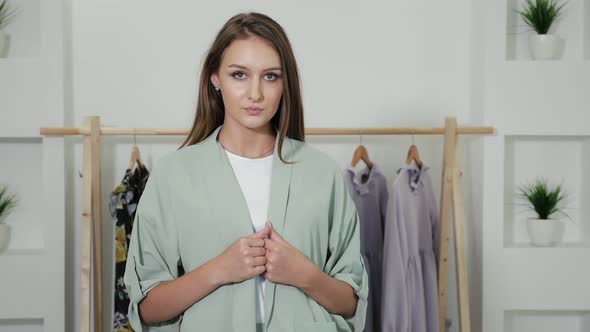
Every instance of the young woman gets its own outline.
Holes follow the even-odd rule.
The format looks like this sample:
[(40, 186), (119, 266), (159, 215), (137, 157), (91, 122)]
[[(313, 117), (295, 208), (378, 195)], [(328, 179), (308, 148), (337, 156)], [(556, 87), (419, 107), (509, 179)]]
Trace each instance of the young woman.
[(297, 65), (288, 39), (280, 25), (267, 16), (257, 13), (247, 13), (233, 16), (219, 32), (205, 60), (201, 74), (196, 117), (191, 131), (180, 149), (160, 159), (153, 169), (137, 208), (124, 278), (130, 297), (129, 318), (135, 331), (363, 331), (368, 287), (367, 275), (360, 253), (358, 213), (349, 194), (339, 165), (324, 154), (304, 143), (303, 111)]

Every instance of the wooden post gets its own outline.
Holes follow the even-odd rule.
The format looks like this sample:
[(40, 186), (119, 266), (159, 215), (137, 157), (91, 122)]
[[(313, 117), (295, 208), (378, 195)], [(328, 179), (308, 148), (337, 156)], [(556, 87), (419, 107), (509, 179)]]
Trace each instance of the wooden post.
[[(83, 204), (82, 219), (81, 242), (81, 264), (80, 285), (81, 289), (80, 298), (80, 332), (90, 332), (90, 289), (91, 285), (90, 268), (91, 237), (92, 215), (92, 175), (91, 140), (90, 136), (83, 136)], [(91, 124), (90, 120), (87, 116), (84, 121), (84, 125), (85, 129), (90, 130)]]
[(100, 169), (101, 159), (101, 132), (100, 117), (96, 116), (89, 117), (90, 125), (90, 135), (91, 149), (92, 171), (91, 175), (92, 179), (92, 224), (93, 228), (92, 232), (93, 248), (93, 269), (94, 285), (93, 289), (94, 305), (94, 332), (102, 332), (102, 314), (103, 310), (102, 291), (102, 256), (101, 245), (102, 241), (101, 230), (101, 175)]
[(455, 248), (456, 271), (457, 279), (457, 294), (459, 310), (460, 331), (465, 332), (470, 332), (470, 321), (468, 283), (465, 258), (464, 233), (464, 220), (461, 184), (461, 172), (459, 168), (455, 168), (453, 176), (453, 221)]
[(460, 332), (470, 332), (470, 317), (469, 304), (468, 283), (464, 253), (464, 220), (461, 181), (461, 173), (458, 161), (458, 154), (457, 123), (455, 118), (446, 118), (445, 123), (445, 132), (442, 183), (441, 195), (440, 234), (439, 273), (439, 312), (440, 332), (445, 332), (446, 294), (448, 266), (449, 227), (452, 207), (453, 215), (453, 221), (457, 283), (457, 294), (459, 310)]
[[(84, 127), (91, 134), (83, 136), (83, 206), (81, 244), (81, 309), (80, 332), (90, 332), (90, 316), (93, 312), (94, 327), (93, 332), (102, 332), (102, 282), (101, 267), (102, 261), (101, 256), (101, 209), (100, 138), (101, 132), (99, 116), (89, 116), (84, 118)], [(90, 305), (91, 285), (93, 283), (93, 311)], [(92, 265), (93, 280), (90, 275), (90, 255), (92, 247)]]
[(439, 316), (440, 332), (445, 332), (446, 294), (448, 267), (449, 228), (451, 213), (453, 188), (453, 175), (457, 134), (457, 123), (455, 118), (445, 118), (445, 125), (442, 180), (440, 211), (440, 220), (439, 257), (438, 286)]

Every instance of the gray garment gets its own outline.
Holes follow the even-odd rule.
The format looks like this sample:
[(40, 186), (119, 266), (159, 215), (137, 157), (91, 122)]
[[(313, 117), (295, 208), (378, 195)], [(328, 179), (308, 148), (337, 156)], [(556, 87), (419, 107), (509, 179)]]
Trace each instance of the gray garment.
[(359, 213), (360, 221), (361, 253), (364, 259), (369, 279), (369, 287), (368, 302), (364, 332), (380, 332), (380, 318), (382, 271), (383, 241), (383, 229), (388, 198), (388, 187), (386, 178), (374, 163), (371, 169), (367, 167), (358, 172), (350, 165), (345, 172), (348, 188)]
[(414, 162), (401, 168), (390, 192), (384, 235), (382, 320), (383, 332), (439, 332), (437, 279), (437, 262), (439, 247), (439, 214), (429, 172), (429, 166), (423, 165), (421, 169)]

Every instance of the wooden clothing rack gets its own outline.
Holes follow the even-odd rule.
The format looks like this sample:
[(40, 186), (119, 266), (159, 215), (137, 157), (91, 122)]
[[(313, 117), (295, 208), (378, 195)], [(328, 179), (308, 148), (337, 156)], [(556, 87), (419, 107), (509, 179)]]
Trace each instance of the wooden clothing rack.
[[(438, 295), (440, 331), (445, 332), (445, 315), (449, 229), (451, 217), (451, 207), (453, 213), (458, 300), (459, 306), (460, 332), (470, 332), (470, 321), (468, 283), (464, 253), (464, 221), (462, 195), (460, 179), (462, 174), (459, 168), (457, 147), (458, 135), (469, 134), (485, 135), (494, 133), (494, 127), (458, 127), (456, 118), (448, 116), (445, 120), (445, 127), (436, 128), (305, 128), (305, 135), (444, 135), (444, 146), (442, 180), (440, 204), (440, 220), (439, 289)], [(101, 135), (176, 135), (187, 136), (190, 130), (184, 129), (109, 128), (101, 127), (100, 116), (86, 116), (83, 128), (40, 128), (40, 134), (50, 136), (83, 135), (83, 220), (81, 246), (81, 313), (80, 332), (90, 331), (90, 314), (94, 315), (94, 332), (104, 331), (102, 324), (102, 312), (101, 241), (100, 223), (101, 219), (101, 174), (100, 170), (101, 158)], [(94, 278), (93, 293), (94, 313), (90, 309), (90, 298), (91, 270)], [(90, 260), (91, 244), (93, 251), (93, 267), (90, 269)]]

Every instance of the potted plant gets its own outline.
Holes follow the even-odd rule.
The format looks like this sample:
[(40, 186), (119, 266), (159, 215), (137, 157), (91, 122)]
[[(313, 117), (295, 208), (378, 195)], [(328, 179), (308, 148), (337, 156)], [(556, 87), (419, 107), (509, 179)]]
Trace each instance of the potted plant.
[(7, 186), (0, 186), (0, 252), (3, 252), (8, 246), (10, 240), (11, 230), (10, 226), (7, 224), (5, 222), (7, 215), (13, 210), (17, 203), (17, 199), (15, 194), (9, 194)]
[(538, 60), (557, 59), (559, 51), (559, 37), (554, 34), (550, 34), (549, 31), (553, 23), (561, 16), (564, 3), (559, 6), (555, 0), (526, 0), (523, 10), (517, 11), (527, 25), (531, 27), (536, 33), (529, 36), (529, 48), (533, 59)]
[(7, 5), (7, 0), (0, 0), (0, 54), (0, 58), (5, 57), (8, 49), (9, 40), (9, 36), (2, 30), (10, 21), (15, 13), (16, 10), (10, 10)]
[(562, 189), (561, 185), (550, 188), (546, 179), (542, 178), (538, 178), (531, 184), (527, 184), (522, 186), (518, 189), (520, 197), (527, 203), (525, 204), (536, 213), (537, 217), (528, 219), (527, 228), (532, 244), (538, 246), (548, 246), (556, 244), (560, 242), (563, 236), (565, 224), (562, 220), (551, 218), (558, 212), (568, 216), (563, 211), (562, 205), (566, 195)]

